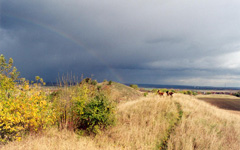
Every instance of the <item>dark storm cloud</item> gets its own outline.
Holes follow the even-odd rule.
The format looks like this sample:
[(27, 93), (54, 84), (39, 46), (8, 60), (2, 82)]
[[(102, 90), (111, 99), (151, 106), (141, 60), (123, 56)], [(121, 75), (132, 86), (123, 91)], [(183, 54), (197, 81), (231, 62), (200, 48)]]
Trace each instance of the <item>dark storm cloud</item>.
[(145, 42), (150, 44), (163, 43), (171, 43), (169, 44), (174, 43), (178, 43), (182, 41), (183, 39), (184, 38), (171, 37), (167, 38), (169, 37), (161, 37), (159, 38), (151, 39)]
[(239, 86), (240, 82), (239, 78), (240, 66), (239, 56), (240, 38), (240, 33), (239, 29), (240, 23), (240, 2), (236, 1), (217, 0), (209, 1), (196, 1), (184, 0), (180, 2), (175, 0), (165, 1), (154, 0), (126, 1), (118, 0), (114, 1), (106, 0), (101, 1), (93, 0), (84, 1), (74, 0), (63, 1), (55, 0), (44, 0), (38, 1), (22, 0), (16, 1), (2, 0), (0, 3), (1, 7), (0, 14), (1, 21), (0, 28), (0, 48), (1, 52), (8, 57), (13, 57), (17, 66), (24, 76), (31, 78), (37, 74), (49, 81), (55, 80), (59, 74), (70, 72), (88, 75), (94, 74), (96, 78), (101, 80), (105, 78), (124, 82), (141, 83), (172, 84), (189, 84), (222, 86), (226, 83), (233, 86)]

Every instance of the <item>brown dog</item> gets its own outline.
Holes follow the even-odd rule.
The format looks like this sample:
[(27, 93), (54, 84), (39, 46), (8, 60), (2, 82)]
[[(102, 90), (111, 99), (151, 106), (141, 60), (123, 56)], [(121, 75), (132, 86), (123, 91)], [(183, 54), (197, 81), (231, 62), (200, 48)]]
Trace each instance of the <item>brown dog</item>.
[(157, 93), (161, 96), (163, 96), (165, 94), (159, 90), (158, 91)]
[(167, 92), (167, 96), (171, 96), (172, 97), (174, 93), (172, 92), (167, 91), (166, 94)]

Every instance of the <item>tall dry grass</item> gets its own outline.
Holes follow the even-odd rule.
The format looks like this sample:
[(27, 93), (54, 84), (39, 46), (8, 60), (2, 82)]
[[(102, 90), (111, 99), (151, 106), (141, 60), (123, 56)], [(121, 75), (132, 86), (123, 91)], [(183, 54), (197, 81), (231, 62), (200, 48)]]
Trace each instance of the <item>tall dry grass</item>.
[(31, 135), (19, 142), (16, 141), (8, 144), (4, 146), (0, 147), (1, 150), (79, 150), (83, 149), (94, 150), (98, 149), (95, 145), (93, 140), (87, 137), (81, 137), (76, 134), (73, 132), (66, 130), (62, 130), (60, 131), (55, 128), (43, 132), (42, 134), (35, 135)]
[(171, 149), (177, 150), (181, 149), (188, 150), (194, 150), (192, 149), (199, 150), (205, 149), (214, 150), (240, 150), (240, 116), (218, 108), (202, 101), (197, 100), (193, 97), (182, 95), (175, 95), (174, 100), (179, 102), (182, 106), (184, 114), (181, 123), (176, 128), (175, 133), (172, 134), (170, 139), (168, 143), (168, 149), (173, 150)]
[(47, 149), (52, 150), (64, 149), (62, 150), (89, 149), (106, 149), (110, 150), (121, 149), (157, 149), (157, 145), (165, 135), (170, 123), (178, 114), (175, 102), (179, 103), (183, 111), (183, 116), (179, 123), (175, 126), (175, 130), (172, 132), (168, 141), (168, 149), (171, 150), (206, 150), (240, 150), (240, 116), (229, 112), (225, 110), (219, 109), (207, 103), (195, 99), (195, 97), (181, 94), (175, 94), (173, 98), (166, 97), (162, 98), (156, 95), (149, 94), (147, 97), (143, 97), (132, 101), (123, 102), (118, 105), (118, 122), (115, 127), (113, 127), (103, 132), (95, 137), (87, 137), (79, 136), (72, 132), (64, 130), (60, 131), (53, 129), (49, 131), (45, 132), (41, 135), (30, 136), (20, 142), (13, 142), (2, 147), (2, 149), (19, 150), (33, 150), (43, 150)]
[(107, 131), (102, 135), (95, 138), (96, 143), (101, 147), (104, 147), (104, 145), (110, 144), (114, 146), (118, 149), (153, 149), (157, 148), (157, 146), (165, 136), (170, 123), (177, 118), (178, 114), (177, 108), (173, 101), (169, 98), (160, 98), (156, 95), (151, 94), (150, 93), (148, 97), (139, 99), (134, 101), (130, 101), (119, 105), (118, 116), (118, 124), (114, 127)]
[(41, 135), (30, 136), (20, 142), (13, 142), (1, 148), (4, 149), (11, 149), (22, 150), (29, 149), (42, 150), (47, 149), (51, 150), (60, 149), (67, 149), (71, 150), (80, 149), (110, 149), (108, 150), (117, 149), (155, 149), (157, 145), (165, 135), (168, 127), (172, 119), (177, 117), (177, 110), (176, 106), (172, 100), (168, 99), (160, 98), (155, 95), (151, 95), (147, 97), (144, 97), (140, 99), (119, 104), (118, 109), (118, 121), (117, 125), (103, 132), (95, 137), (88, 137), (78, 136), (74, 133), (69, 131), (64, 130), (62, 131), (52, 130), (45, 132)]

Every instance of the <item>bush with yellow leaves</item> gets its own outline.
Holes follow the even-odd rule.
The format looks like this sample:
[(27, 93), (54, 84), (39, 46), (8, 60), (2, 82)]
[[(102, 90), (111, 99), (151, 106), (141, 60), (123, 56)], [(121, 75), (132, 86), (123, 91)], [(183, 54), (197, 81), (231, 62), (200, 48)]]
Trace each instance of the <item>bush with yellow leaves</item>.
[(16, 68), (11, 66), (13, 66), (13, 61), (11, 57), (7, 63), (5, 58), (2, 54), (0, 57), (0, 143), (5, 143), (9, 141), (16, 140), (20, 140), (23, 135), (29, 132), (36, 132), (45, 128), (55, 123), (56, 117), (55, 112), (52, 106), (52, 103), (48, 101), (46, 93), (40, 90), (39, 86), (45, 82), (40, 77), (36, 77), (37, 83), (30, 85), (29, 82), (24, 79), (18, 80), (19, 73), (18, 73)]

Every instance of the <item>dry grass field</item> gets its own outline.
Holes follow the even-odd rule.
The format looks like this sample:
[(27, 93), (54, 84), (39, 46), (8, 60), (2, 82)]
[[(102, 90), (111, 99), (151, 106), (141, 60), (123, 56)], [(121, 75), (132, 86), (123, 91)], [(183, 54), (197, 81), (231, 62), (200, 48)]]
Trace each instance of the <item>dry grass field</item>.
[[(125, 100), (118, 103), (117, 110), (118, 121), (116, 125), (102, 132), (96, 136), (81, 136), (68, 130), (59, 131), (53, 128), (38, 135), (32, 135), (28, 136), (19, 142), (12, 142), (0, 148), (4, 150), (77, 150), (81, 149), (85, 150), (98, 149), (119, 150), (123, 149), (130, 150), (137, 150), (141, 149), (145, 150), (154, 149), (185, 150), (201, 150), (205, 149), (214, 150), (240, 150), (240, 116), (218, 108), (207, 103), (199, 100), (195, 97), (181, 94), (175, 94), (172, 98), (165, 96), (163, 97), (150, 93), (145, 97), (138, 94), (130, 94)], [(113, 96), (118, 97), (123, 93), (119, 92), (114, 92), (118, 94)], [(121, 85), (117, 85), (124, 89), (120, 91), (128, 91)], [(167, 147), (163, 147), (164, 140)], [(180, 117), (180, 113), (179, 108), (182, 112), (182, 116)]]
[(195, 149), (202, 149), (219, 150), (219, 149), (226, 150), (224, 149), (239, 150), (240, 148), (240, 116), (231, 113), (225, 110), (218, 108), (207, 103), (203, 101), (196, 100), (194, 97), (188, 96), (179, 95), (174, 98), (180, 102), (183, 108), (184, 114), (180, 125), (176, 129), (175, 134), (172, 135), (169, 142), (169, 149), (188, 149), (186, 150)]

